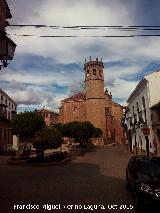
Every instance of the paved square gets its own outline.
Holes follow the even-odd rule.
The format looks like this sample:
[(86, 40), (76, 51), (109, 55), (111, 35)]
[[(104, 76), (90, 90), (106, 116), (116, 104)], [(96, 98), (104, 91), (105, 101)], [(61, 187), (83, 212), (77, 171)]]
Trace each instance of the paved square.
[[(0, 176), (0, 212), (4, 213), (21, 212), (89, 212), (137, 212), (134, 210), (121, 210), (118, 208), (125, 208), (125, 204), (129, 208), (133, 203), (132, 196), (125, 188), (125, 169), (130, 155), (127, 151), (125, 146), (118, 145), (114, 146), (106, 146), (95, 151), (86, 154), (85, 156), (79, 157), (75, 160), (59, 166), (47, 166), (43, 167), (37, 166), (17, 166), (1, 165), (0, 168), (1, 171)], [(26, 205), (28, 204), (35, 205), (39, 205), (40, 210), (36, 210), (36, 206), (32, 206), (32, 211), (27, 209), (23, 210), (15, 211), (13, 207), (18, 208), (23, 207), (18, 205)], [(52, 208), (58, 208), (51, 211), (47, 210), (47, 204), (58, 205), (56, 206), (52, 206)], [(79, 211), (75, 209), (75, 204), (79, 205), (79, 208), (84, 207)], [(91, 205), (100, 205), (98, 206), (93, 206), (98, 210), (91, 211)], [(105, 210), (101, 209), (105, 205)], [(90, 208), (90, 210), (83, 209), (85, 208)], [(26, 207), (31, 208), (29, 205)]]

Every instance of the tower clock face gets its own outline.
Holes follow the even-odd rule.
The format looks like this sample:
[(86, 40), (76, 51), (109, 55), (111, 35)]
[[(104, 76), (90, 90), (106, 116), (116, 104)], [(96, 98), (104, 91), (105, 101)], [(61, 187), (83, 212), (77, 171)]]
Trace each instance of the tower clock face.
[(102, 76), (102, 70), (99, 70), (99, 74), (101, 78)]

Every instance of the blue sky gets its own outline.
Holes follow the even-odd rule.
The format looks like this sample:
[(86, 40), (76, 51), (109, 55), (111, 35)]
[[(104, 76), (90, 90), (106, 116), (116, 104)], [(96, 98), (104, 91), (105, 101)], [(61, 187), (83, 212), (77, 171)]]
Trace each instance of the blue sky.
[[(2, 70), (0, 78), (0, 87), (12, 97), (18, 104), (18, 111), (29, 110), (44, 107), (58, 111), (62, 99), (83, 89), (84, 85), (84, 73), (83, 66), (85, 58), (89, 59), (90, 55), (94, 60), (96, 57), (103, 58), (104, 63), (105, 87), (112, 92), (114, 100), (121, 104), (125, 104), (127, 98), (144, 75), (160, 68), (160, 50), (159, 45), (160, 41), (160, 37), (140, 37), (118, 38), (84, 37), (95, 35), (99, 36), (104, 35), (115, 35), (148, 34), (160, 34), (160, 30), (153, 31), (147, 31), (142, 28), (135, 31), (124, 31), (103, 29), (83, 30), (75, 30), (59, 28), (60, 29), (24, 27), (22, 28), (9, 26), (6, 30), (17, 46), (14, 59), (7, 68)], [(72, 26), (76, 25), (87, 26), (113, 25), (126, 27), (135, 25), (138, 26), (160, 26), (160, 20), (159, 12), (160, 4), (160, 0), (154, 0), (83, 0), (79, 1), (71, 0), (15, 0), (7, 0), (13, 17), (10, 21), (11, 24), (38, 24), (62, 26)], [(15, 36), (14, 34), (49, 35), (76, 35), (76, 38), (50, 38), (28, 37)]]

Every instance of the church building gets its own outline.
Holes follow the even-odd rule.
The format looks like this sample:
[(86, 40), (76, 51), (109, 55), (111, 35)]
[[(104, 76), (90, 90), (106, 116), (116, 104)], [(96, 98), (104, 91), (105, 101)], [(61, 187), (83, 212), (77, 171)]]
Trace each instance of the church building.
[(108, 93), (107, 88), (104, 92), (104, 77), (103, 70), (104, 66), (102, 60), (100, 62), (97, 57), (96, 60), (91, 60), (91, 56), (89, 62), (85, 62), (84, 66), (85, 76), (85, 92), (81, 92), (63, 100), (60, 108), (59, 109), (59, 122), (64, 123), (75, 121), (90, 121), (95, 127), (100, 128), (103, 132), (102, 138), (99, 140), (95, 139), (95, 143), (105, 144), (110, 143), (119, 143), (123, 142), (124, 138), (123, 134), (123, 130), (121, 126), (121, 119), (123, 112), (123, 107), (117, 103), (112, 100), (112, 95)]

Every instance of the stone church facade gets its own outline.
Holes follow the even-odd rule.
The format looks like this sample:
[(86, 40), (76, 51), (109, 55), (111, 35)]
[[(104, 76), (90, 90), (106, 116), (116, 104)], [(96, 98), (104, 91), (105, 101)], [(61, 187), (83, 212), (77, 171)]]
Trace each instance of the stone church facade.
[(66, 123), (74, 121), (90, 121), (95, 127), (100, 128), (103, 132), (102, 139), (103, 143), (108, 143), (115, 142), (119, 143), (123, 142), (124, 138), (123, 134), (123, 130), (121, 126), (121, 119), (123, 112), (123, 107), (117, 103), (112, 100), (112, 95), (108, 93), (107, 88), (104, 93), (104, 80), (103, 69), (104, 67), (103, 62), (98, 60), (98, 58), (94, 61), (90, 59), (89, 63), (85, 61), (84, 67), (85, 75), (85, 92), (81, 92), (63, 100), (60, 108), (59, 109), (59, 123)]

